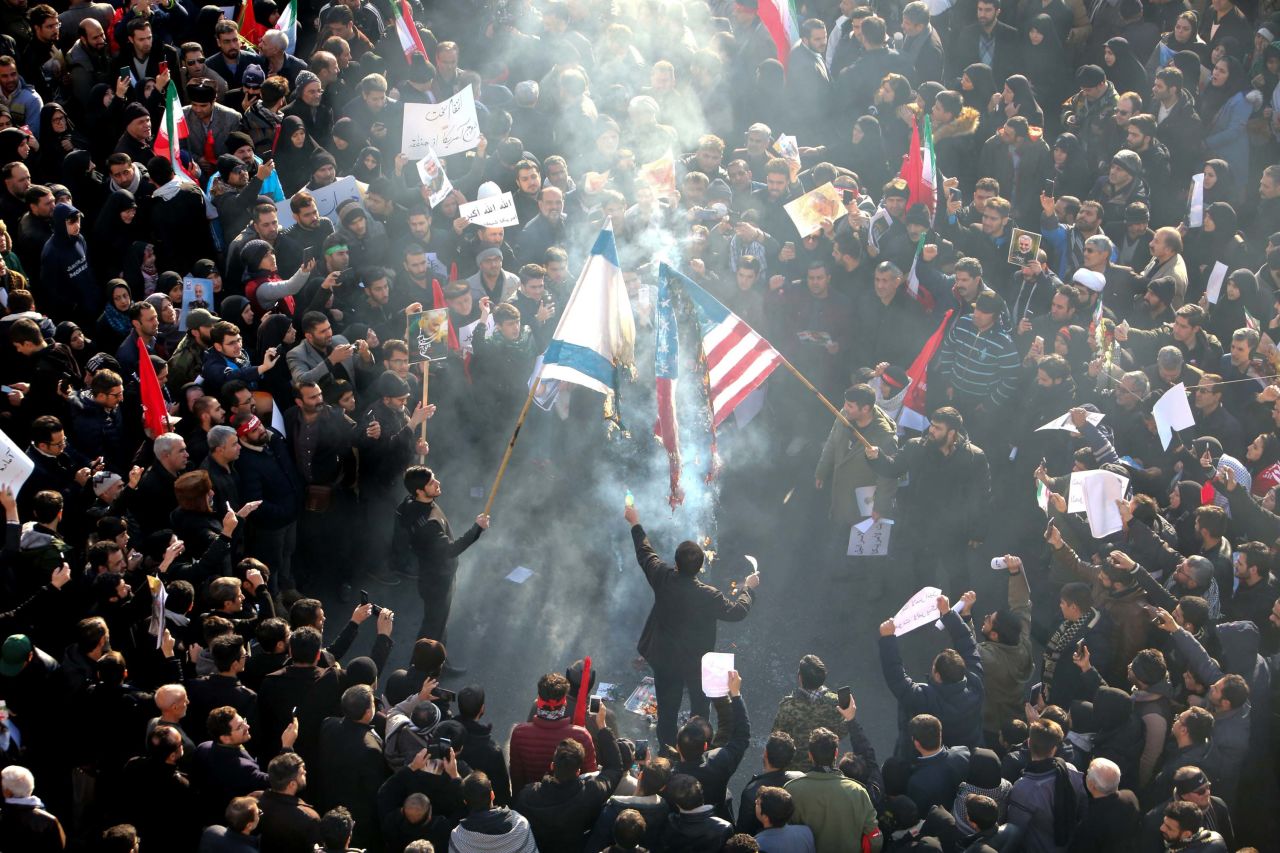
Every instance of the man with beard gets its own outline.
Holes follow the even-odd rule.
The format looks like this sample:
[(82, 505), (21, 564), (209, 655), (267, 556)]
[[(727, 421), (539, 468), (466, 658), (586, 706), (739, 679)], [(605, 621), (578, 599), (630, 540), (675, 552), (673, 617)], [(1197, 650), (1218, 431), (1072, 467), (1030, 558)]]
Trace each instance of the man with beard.
[[(284, 116), (292, 115), (301, 118), (310, 137), (322, 146), (331, 145), (331, 132), (334, 121), (332, 108), (324, 102), (325, 85), (318, 75), (309, 70), (298, 71), (294, 84), (297, 97), (282, 111)], [(317, 56), (313, 58), (311, 63), (315, 64)]]
[(336, 577), (322, 579), (338, 587), (340, 600), (345, 600), (350, 593), (351, 563), (346, 559), (349, 528), (337, 521), (355, 511), (354, 498), (349, 486), (355, 467), (355, 459), (351, 449), (356, 437), (357, 425), (337, 407), (325, 404), (320, 382), (302, 377), (295, 381), (295, 398), (297, 405), (284, 414), (292, 457), (305, 490), (304, 512), (300, 518), (299, 565), (307, 568), (334, 565)]
[(219, 53), (207, 60), (207, 67), (222, 77), (232, 89), (242, 86), (244, 72), (252, 65), (264, 67), (265, 63), (258, 55), (241, 51), (238, 25), (235, 21), (223, 19), (217, 22), (214, 28), (214, 33)]
[(516, 260), (519, 265), (540, 262), (545, 256), (546, 250), (554, 245), (564, 245), (566, 241), (566, 218), (564, 214), (564, 194), (560, 189), (548, 186), (541, 189), (536, 196), (539, 213), (522, 228), (518, 236), (516, 250)]
[(317, 311), (308, 311), (302, 318), (301, 326), (304, 337), (303, 343), (290, 349), (286, 358), (292, 378), (295, 383), (343, 380), (355, 384), (356, 365), (352, 358), (360, 347), (341, 338), (334, 344), (335, 335), (330, 321), (324, 313)]
[(187, 334), (182, 338), (168, 362), (168, 375), (167, 386), (171, 394), (176, 396), (187, 383), (195, 380), (199, 375), (203, 366), (204, 354), (211, 345), (211, 331), (216, 319), (207, 308), (198, 307), (190, 310), (187, 317)]
[(775, 157), (769, 160), (764, 170), (766, 184), (763, 188), (752, 193), (751, 206), (760, 211), (760, 227), (755, 229), (756, 233), (751, 240), (764, 244), (769, 236), (782, 248), (781, 252), (771, 252), (768, 261), (768, 267), (773, 270), (779, 266), (779, 261), (789, 261), (794, 259), (794, 246), (788, 248), (785, 244), (798, 242), (800, 238), (797, 229), (783, 206), (796, 196), (791, 187), (791, 166), (785, 159)]
[(236, 418), (234, 425), (243, 450), (237, 463), (241, 498), (247, 502), (262, 501), (251, 519), (245, 541), (246, 553), (261, 560), (271, 568), (271, 584), (278, 590), (296, 589), (292, 567), (292, 557), (296, 547), (297, 516), (301, 501), (301, 482), (283, 438), (265, 427), (257, 416), (251, 415), (246, 418)]
[(436, 406), (420, 404), (410, 414), (405, 411), (410, 392), (409, 383), (389, 369), (375, 381), (373, 391), (376, 401), (359, 418), (358, 445), (361, 451), (360, 492), (364, 507), (367, 562), (370, 577), (381, 583), (396, 585), (400, 580), (389, 572), (401, 555), (392, 555), (390, 549), (395, 521), (394, 509), (400, 500), (398, 482), (414, 455), (425, 457), (428, 451), (427, 442), (418, 437), (418, 429), (435, 411)]
[[(421, 466), (411, 466), (405, 472), (403, 478), (404, 489), (409, 493), (395, 512), (396, 523), (407, 536), (412, 554), (416, 561), (418, 574), (418, 590), (423, 602), (423, 619), (417, 636), (436, 639), (444, 643), (447, 637), (447, 622), (454, 592), (459, 556), (477, 540), (490, 523), (489, 515), (481, 513), (466, 533), (455, 539), (448, 521), (437, 500), (442, 493), (442, 485), (431, 469)], [(445, 663), (445, 671), (460, 675), (467, 670), (457, 664)]]
[(910, 488), (899, 494), (899, 520), (912, 553), (903, 561), (904, 575), (914, 570), (913, 589), (926, 583), (944, 586), (949, 566), (959, 578), (947, 583), (947, 587), (963, 587), (967, 571), (964, 565), (965, 548), (975, 548), (985, 537), (986, 517), (990, 501), (989, 463), (982, 449), (972, 444), (964, 432), (964, 419), (956, 409), (948, 406), (935, 410), (925, 435), (910, 440), (895, 454), (886, 453), (874, 445), (863, 450), (874, 472), (896, 479), (909, 474)]
[[(92, 17), (81, 20), (78, 26), (78, 39), (68, 53), (68, 61), (72, 93), (76, 102), (83, 106), (87, 104), (93, 87), (99, 84), (113, 84), (113, 76), (106, 34), (100, 22)], [(127, 89), (127, 83), (119, 83), (116, 79), (116, 95), (121, 98), (120, 88)]]
[(293, 853), (311, 852), (319, 840), (320, 817), (318, 812), (301, 797), (307, 786), (307, 769), (301, 756), (293, 752), (285, 752), (273, 758), (267, 766), (269, 789), (255, 794), (261, 813), (258, 832), (268, 849)]

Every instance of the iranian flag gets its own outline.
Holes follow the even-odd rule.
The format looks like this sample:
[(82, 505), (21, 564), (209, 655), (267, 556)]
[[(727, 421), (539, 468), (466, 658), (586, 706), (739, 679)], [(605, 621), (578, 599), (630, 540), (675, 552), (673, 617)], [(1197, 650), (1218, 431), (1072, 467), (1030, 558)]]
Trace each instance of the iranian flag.
[(769, 33), (776, 46), (777, 57), (785, 69), (791, 48), (799, 39), (798, 19), (794, 8), (789, 0), (759, 0), (757, 13), (763, 25)]
[(908, 207), (917, 203), (924, 203), (932, 216), (936, 205), (938, 179), (934, 154), (930, 117), (927, 114), (924, 118), (923, 138), (918, 121), (913, 119), (912, 136), (909, 149), (899, 175), (908, 184), (909, 192)]
[(939, 349), (954, 310), (948, 310), (934, 333), (928, 340), (907, 371), (909, 383), (902, 409), (898, 421), (901, 427), (923, 432), (927, 429), (929, 422), (926, 400), (928, 366)]
[(396, 32), (405, 55), (406, 61), (410, 61), (413, 54), (418, 53), (427, 58), (427, 54), (413, 20), (407, 0), (399, 0), (399, 4), (393, 3), (392, 6), (395, 17)]
[(156, 155), (168, 159), (174, 167), (175, 175), (182, 179), (191, 179), (182, 164), (180, 153), (180, 142), (188, 136), (188, 129), (177, 94), (175, 83), (170, 79), (165, 94), (165, 107), (160, 126), (156, 134), (152, 149)]
[(909, 293), (923, 306), (928, 313), (932, 313), (936, 303), (931, 293), (926, 289), (920, 287), (917, 269), (927, 236), (927, 232), (922, 234), (918, 240), (912, 265), (909, 272), (907, 284)]
[(274, 28), (279, 30), (285, 34), (288, 40), (287, 52), (291, 55), (295, 53), (296, 45), (297, 19), (297, 0), (290, 0), (279, 16)]

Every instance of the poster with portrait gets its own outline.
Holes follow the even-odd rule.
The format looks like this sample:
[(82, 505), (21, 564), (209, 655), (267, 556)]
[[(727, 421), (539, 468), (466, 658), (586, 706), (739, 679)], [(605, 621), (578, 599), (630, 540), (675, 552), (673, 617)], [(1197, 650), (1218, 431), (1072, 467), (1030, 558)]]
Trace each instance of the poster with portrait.
[(1020, 268), (1037, 259), (1041, 240), (1041, 234), (1014, 227), (1012, 238), (1009, 245), (1008, 262), (1012, 265)]
[(847, 213), (841, 195), (829, 182), (785, 204), (784, 209), (792, 221), (801, 237), (807, 237), (820, 231), (824, 220), (835, 221)]
[(454, 188), (446, 173), (443, 163), (432, 148), (428, 146), (426, 154), (417, 164), (417, 169), (422, 186), (427, 187), (429, 194), (428, 201), (433, 208), (441, 204)]
[(407, 316), (408, 326), (407, 342), (409, 346), (411, 363), (427, 362), (433, 356), (441, 356), (448, 343), (448, 334), (449, 312), (447, 308), (428, 310)]

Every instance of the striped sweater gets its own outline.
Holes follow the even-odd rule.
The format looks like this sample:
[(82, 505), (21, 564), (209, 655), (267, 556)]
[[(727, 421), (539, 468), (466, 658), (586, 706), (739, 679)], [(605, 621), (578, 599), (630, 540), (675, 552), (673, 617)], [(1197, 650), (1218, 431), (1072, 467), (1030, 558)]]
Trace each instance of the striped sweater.
[(939, 375), (953, 388), (957, 398), (1000, 406), (1011, 399), (1019, 381), (1021, 360), (1010, 334), (997, 324), (983, 332), (978, 331), (971, 314), (958, 319), (947, 334), (940, 348), (938, 366)]

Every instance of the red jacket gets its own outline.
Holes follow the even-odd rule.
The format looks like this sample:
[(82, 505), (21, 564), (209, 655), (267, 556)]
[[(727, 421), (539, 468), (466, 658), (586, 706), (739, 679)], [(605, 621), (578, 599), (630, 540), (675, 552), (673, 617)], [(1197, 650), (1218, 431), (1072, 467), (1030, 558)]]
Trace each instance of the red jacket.
[(518, 793), (526, 784), (538, 781), (550, 772), (550, 766), (556, 748), (560, 742), (568, 738), (576, 739), (586, 751), (585, 760), (581, 772), (588, 773), (597, 770), (594, 741), (585, 727), (572, 725), (571, 717), (553, 721), (535, 717), (532, 721), (518, 724), (512, 730), (509, 748), (510, 775), (512, 795)]

